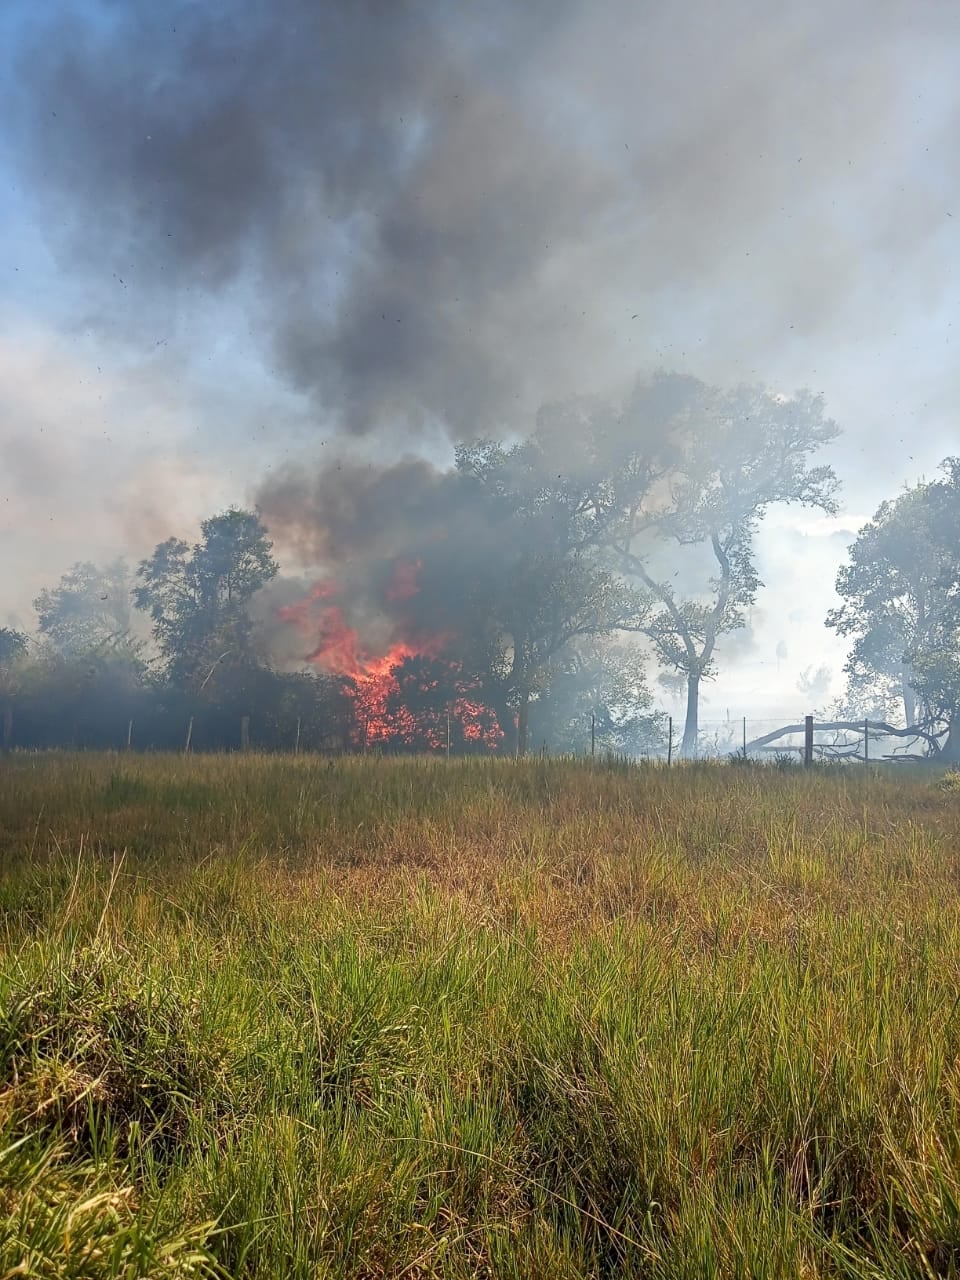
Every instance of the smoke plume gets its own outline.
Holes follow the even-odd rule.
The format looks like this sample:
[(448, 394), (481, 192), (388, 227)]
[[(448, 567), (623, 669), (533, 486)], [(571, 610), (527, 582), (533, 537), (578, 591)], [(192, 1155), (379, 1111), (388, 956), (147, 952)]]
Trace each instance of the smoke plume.
[[(749, 0), (653, 5), (620, 0), (454, 6), (435, 0), (211, 0), (207, 3), (105, 0), (39, 26), (19, 58), (19, 161), (39, 196), (39, 217), (69, 270), (138, 291), (140, 326), (145, 305), (187, 311), (193, 299), (218, 298), (259, 342), (265, 364), (311, 402), (319, 421), (362, 433), (377, 427), (424, 432), (438, 427), (461, 439), (528, 421), (542, 401), (598, 389), (651, 361), (682, 364), (694, 354), (705, 377), (777, 376), (779, 353), (824, 329), (854, 325), (866, 301), (870, 328), (882, 324), (908, 291), (932, 311), (946, 287), (934, 247), (945, 222), (943, 177), (912, 152), (908, 97), (958, 33), (958, 11), (940, 0), (776, 7)], [(105, 325), (117, 320), (101, 289), (93, 294)], [(927, 150), (946, 144), (931, 119)], [(797, 384), (821, 376), (816, 358)]]
[[(844, 480), (850, 511), (868, 512), (901, 481), (932, 469), (954, 445), (957, 374), (951, 346), (957, 279), (960, 8), (947, 0), (814, 0), (806, 5), (704, 0), (537, 0), (456, 5), (437, 0), (83, 0), (10, 1), (0, 13), (0, 95), (8, 176), (0, 208), (19, 222), (1, 250), (9, 264), (0, 335), (45, 327), (62, 358), (60, 378), (0, 378), (0, 404), (14, 405), (0, 433), (7, 468), (0, 548), (17, 567), (18, 606), (76, 556), (138, 555), (228, 501), (259, 500), (281, 551), (308, 566), (332, 565), (352, 598), (384, 602), (377, 575), (398, 548), (413, 559), (432, 553), (418, 608), (490, 555), (490, 531), (478, 525), (446, 471), (452, 441), (530, 433), (542, 406), (590, 393), (614, 402), (639, 376), (665, 366), (725, 387), (743, 382), (822, 392), (845, 433), (828, 457)], [(804, 541), (804, 571), (819, 590), (833, 579), (839, 555), (829, 529)], [(133, 401), (103, 414), (105, 356)], [(578, 454), (576, 413), (554, 440), (564, 467)], [(352, 448), (312, 473), (319, 442), (341, 435)], [(811, 602), (807, 648), (823, 645), (821, 598)], [(777, 543), (781, 578), (797, 569), (786, 531)], [(31, 410), (48, 385), (57, 387), (57, 406)], [(792, 606), (793, 584), (770, 611)]]

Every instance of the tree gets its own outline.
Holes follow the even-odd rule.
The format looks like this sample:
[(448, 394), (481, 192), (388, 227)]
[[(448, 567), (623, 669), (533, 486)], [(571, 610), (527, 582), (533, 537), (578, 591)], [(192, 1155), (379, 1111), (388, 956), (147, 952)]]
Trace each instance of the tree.
[(570, 480), (546, 483), (541, 442), (533, 439), (510, 450), (485, 441), (458, 449), (457, 468), (469, 485), (463, 499), (475, 511), (483, 511), (483, 524), (490, 542), (466, 578), (466, 595), (458, 601), (474, 651), (485, 649), (485, 665), (501, 682), (517, 715), (517, 755), (524, 756), (528, 743), (530, 705), (548, 686), (553, 666), (578, 638), (604, 635), (635, 622), (638, 612), (637, 595), (600, 562), (583, 535), (590, 514), (580, 485)]
[(149, 707), (149, 690), (143, 685), (143, 665), (129, 652), (103, 646), (77, 656), (64, 656), (49, 644), (38, 649), (35, 659), (24, 671), (18, 691), (20, 730), (17, 738), (25, 744), (106, 747), (118, 747), (125, 738), (128, 720), (140, 717)]
[(594, 437), (592, 495), (593, 538), (611, 554), (622, 573), (641, 587), (647, 606), (641, 627), (661, 664), (685, 677), (687, 710), (681, 750), (687, 755), (697, 748), (701, 683), (715, 674), (717, 643), (723, 635), (741, 628), (762, 584), (754, 560), (754, 534), (767, 509), (775, 503), (795, 503), (834, 512), (837, 480), (830, 466), (810, 466), (810, 455), (837, 436), (839, 428), (824, 416), (822, 399), (804, 391), (786, 399), (754, 386), (723, 393), (687, 376), (660, 374), (648, 383), (639, 383), (618, 416), (603, 413), (584, 424)]
[[(383, 687), (383, 706), (378, 728), (389, 728), (389, 740), (409, 750), (431, 753), (448, 747), (458, 753), (495, 750), (501, 743), (504, 733), (495, 711), (480, 698), (479, 678), (464, 675), (460, 664), (444, 658), (431, 658), (417, 655), (408, 657), (394, 667)], [(376, 743), (376, 736), (366, 737), (377, 724), (375, 719), (365, 720), (361, 730), (364, 740)], [(370, 709), (370, 700), (360, 697), (356, 708), (363, 716)]]
[(942, 465), (943, 479), (910, 487), (896, 499), (883, 502), (870, 522), (861, 529), (837, 578), (837, 591), (844, 603), (827, 614), (826, 624), (854, 641), (845, 667), (852, 689), (875, 689), (879, 695), (896, 687), (907, 726), (939, 723), (948, 737), (942, 752), (951, 759), (960, 756), (960, 680), (958, 676), (958, 609), (960, 605), (960, 458), (949, 458)]
[(0, 627), (0, 672), (9, 672), (17, 662), (27, 655), (28, 649), (28, 641), (25, 634), (9, 627)]
[(28, 639), (23, 633), (8, 627), (0, 627), (0, 743), (5, 749), (11, 745), (13, 726), (13, 700), (19, 685), (18, 672), (28, 653)]
[(125, 562), (118, 560), (102, 569), (89, 562), (77, 562), (63, 575), (55, 589), (44, 588), (34, 601), (40, 632), (63, 658), (76, 657), (101, 647), (119, 647), (131, 644), (131, 583)]
[(652, 710), (652, 698), (646, 679), (647, 656), (635, 641), (590, 636), (567, 647), (552, 665), (546, 687), (532, 708), (531, 733), (552, 751), (582, 754), (594, 743), (598, 751), (612, 751), (635, 755), (665, 745), (666, 716)]
[(278, 565), (271, 555), (272, 546), (257, 513), (232, 508), (201, 523), (201, 540), (191, 548), (185, 541), (172, 538), (157, 546), (152, 556), (139, 564), (134, 600), (138, 609), (148, 611), (153, 623), (153, 632), (170, 681), (182, 684), (191, 683), (197, 692), (224, 661), (232, 665), (253, 662), (252, 627), (246, 608), (254, 594), (277, 574)]

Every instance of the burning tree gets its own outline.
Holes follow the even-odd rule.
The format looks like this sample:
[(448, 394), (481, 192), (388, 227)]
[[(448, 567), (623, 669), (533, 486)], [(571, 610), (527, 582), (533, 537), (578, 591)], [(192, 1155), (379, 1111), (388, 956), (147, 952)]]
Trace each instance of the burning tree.
[(484, 700), (479, 678), (465, 671), (463, 663), (450, 653), (454, 637), (449, 633), (418, 633), (402, 606), (418, 594), (419, 563), (402, 559), (396, 561), (384, 595), (384, 606), (393, 606), (396, 612), (380, 653), (362, 642), (358, 630), (349, 624), (340, 586), (330, 580), (317, 584), (307, 600), (280, 609), (280, 618), (297, 626), (313, 643), (306, 660), (339, 678), (342, 691), (353, 709), (346, 742), (356, 750), (376, 747), (407, 751), (438, 751), (445, 748), (496, 750), (505, 737), (498, 715)]
[[(637, 384), (621, 406), (585, 399), (543, 408), (534, 435), (511, 448), (487, 439), (459, 447), (453, 472), (410, 460), (384, 467), (347, 465), (314, 479), (285, 478), (268, 493), (272, 518), (289, 519), (300, 542), (306, 533), (324, 562), (381, 585), (368, 602), (390, 624), (386, 638), (336, 658), (337, 645), (357, 643), (337, 618), (338, 638), (322, 645), (323, 661), (356, 676), (382, 660), (391, 668), (410, 655), (456, 660), (485, 690), (487, 706), (504, 700), (516, 716), (516, 749), (521, 756), (527, 749), (531, 708), (548, 690), (581, 642), (629, 631), (644, 635), (648, 653), (681, 676), (687, 693), (683, 750), (695, 749), (701, 684), (714, 675), (721, 637), (741, 627), (761, 587), (753, 553), (756, 529), (771, 504), (791, 502), (832, 512), (837, 481), (830, 467), (812, 465), (812, 455), (838, 434), (819, 397), (803, 392), (784, 398), (754, 386), (723, 393), (687, 376), (662, 374)], [(354, 581), (343, 597), (353, 602)]]
[[(458, 449), (456, 471), (440, 473), (404, 464), (388, 469), (346, 474), (355, 499), (344, 506), (342, 527), (326, 527), (320, 549), (338, 548), (345, 578), (323, 579), (308, 599), (280, 611), (310, 639), (306, 658), (351, 680), (358, 708), (359, 741), (427, 745), (445, 741), (445, 710), (437, 725), (431, 699), (451, 708), (453, 736), (462, 735), (464, 744), (527, 751), (530, 706), (548, 688), (556, 660), (578, 640), (637, 623), (638, 597), (584, 542), (583, 497), (571, 485), (545, 484), (546, 460), (535, 441), (509, 450), (489, 441)], [(400, 666), (413, 659), (447, 663), (449, 674), (429, 696), (413, 677), (400, 690), (387, 686)], [(318, 524), (339, 510), (340, 497), (321, 482), (313, 499), (284, 490), (284, 510), (316, 505)], [(420, 710), (409, 718), (396, 710), (407, 695)], [(370, 542), (374, 550), (358, 556), (353, 548)], [(396, 513), (392, 524), (383, 511), (392, 501)], [(513, 719), (509, 745), (503, 728)], [(347, 535), (352, 555), (342, 554)], [(402, 556), (386, 548), (403, 545)]]

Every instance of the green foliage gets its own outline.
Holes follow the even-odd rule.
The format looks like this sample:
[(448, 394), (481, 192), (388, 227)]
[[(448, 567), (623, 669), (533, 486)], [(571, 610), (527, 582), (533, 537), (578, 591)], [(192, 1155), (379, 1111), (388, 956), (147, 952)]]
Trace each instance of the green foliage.
[[(668, 467), (669, 499), (663, 502), (656, 490), (636, 495), (611, 528), (611, 541), (626, 571), (637, 576), (649, 595), (650, 609), (644, 630), (662, 664), (687, 676), (689, 702), (682, 749), (693, 750), (697, 731), (695, 686), (713, 674), (717, 638), (744, 625), (747, 610), (754, 602), (761, 584), (754, 561), (753, 547), (757, 526), (770, 505), (789, 502), (834, 511), (837, 480), (830, 467), (810, 467), (809, 456), (839, 433), (834, 422), (824, 418), (822, 399), (801, 391), (790, 400), (753, 387), (722, 394), (691, 379), (683, 379), (683, 394), (663, 428), (674, 435), (677, 450)], [(706, 547), (713, 556), (714, 574), (694, 597), (677, 587), (673, 578), (656, 573), (651, 560), (650, 536), (683, 548)], [(649, 397), (662, 395), (655, 386), (639, 400), (639, 409)]]
[(0, 673), (8, 672), (28, 654), (28, 641), (26, 635), (14, 629), (7, 627), (0, 627)]
[(11, 628), (0, 627), (0, 714), (3, 718), (0, 745), (6, 747), (10, 745), (8, 739), (12, 726), (13, 704), (20, 690), (24, 671), (28, 662), (29, 647), (27, 637), (22, 633)]
[(570, 646), (552, 662), (545, 688), (531, 708), (531, 737), (534, 743), (545, 743), (551, 752), (582, 754), (590, 750), (592, 719), (597, 751), (626, 752), (635, 757), (665, 746), (665, 716), (652, 710), (652, 697), (646, 681), (646, 656), (635, 642), (590, 636)]
[(252, 660), (252, 627), (246, 609), (254, 593), (275, 576), (278, 570), (264, 527), (255, 513), (233, 509), (203, 521), (201, 541), (191, 548), (186, 542), (172, 538), (157, 546), (151, 558), (139, 564), (134, 598), (137, 608), (149, 612), (156, 641), (170, 679), (179, 685), (190, 681), (199, 688), (225, 658), (232, 665)]
[(125, 562), (117, 561), (102, 569), (88, 562), (75, 563), (53, 590), (44, 588), (34, 602), (40, 633), (60, 656), (68, 659), (81, 657), (97, 650), (131, 647), (131, 584)]
[(948, 726), (960, 713), (960, 478), (960, 459), (945, 460), (942, 479), (923, 483), (882, 504), (871, 521), (861, 529), (850, 551), (850, 561), (838, 573), (837, 590), (844, 604), (829, 613), (826, 624), (854, 641), (846, 667), (854, 689), (896, 681), (908, 722), (917, 723), (916, 704), (920, 704), (921, 720), (941, 719)]
[(184, 1228), (152, 1222), (149, 1214), (139, 1213), (135, 1186), (115, 1182), (110, 1167), (92, 1160), (83, 1164), (71, 1158), (69, 1144), (57, 1146), (12, 1137), (12, 1126), (0, 1127), (0, 1263), (4, 1276), (27, 1276), (43, 1280), (182, 1280), (192, 1277), (216, 1277), (224, 1274), (206, 1245), (214, 1224), (204, 1223)]
[(538, 433), (543, 458), (564, 457), (565, 440), (575, 431), (582, 443), (570, 473), (580, 481), (564, 494), (586, 544), (605, 547), (615, 566), (641, 589), (633, 625), (648, 638), (660, 663), (688, 678), (688, 710), (683, 749), (694, 750), (697, 730), (697, 701), (700, 681), (713, 675), (717, 638), (741, 627), (761, 585), (752, 552), (757, 527), (770, 505), (787, 502), (834, 511), (837, 479), (829, 466), (810, 466), (811, 455), (838, 435), (837, 425), (825, 417), (822, 398), (802, 391), (787, 399), (754, 386), (723, 393), (688, 376), (662, 374), (638, 384), (619, 411), (586, 400), (545, 413)]
[(68, 658), (49, 648), (41, 648), (20, 668), (14, 699), (14, 740), (17, 745), (82, 745), (86, 743), (120, 745), (128, 719), (142, 715), (149, 698), (144, 682), (145, 669), (135, 650), (121, 638), (116, 647), (106, 645)]
[(485, 440), (457, 450), (457, 468), (470, 493), (472, 508), (483, 512), (485, 527), (495, 531), (492, 554), (472, 571), (458, 615), (471, 640), (473, 663), (481, 662), (503, 686), (512, 705), (518, 709), (520, 754), (526, 747), (530, 701), (548, 689), (555, 674), (576, 661), (576, 644), (636, 624), (640, 603), (637, 595), (586, 545), (586, 509), (581, 492), (582, 477), (567, 478), (545, 470), (547, 463), (536, 437), (509, 450)]

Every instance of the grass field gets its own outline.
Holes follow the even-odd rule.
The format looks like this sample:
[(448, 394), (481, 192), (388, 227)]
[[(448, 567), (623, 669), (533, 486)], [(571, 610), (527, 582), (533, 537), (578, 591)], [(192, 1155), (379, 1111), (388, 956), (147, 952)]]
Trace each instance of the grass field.
[(960, 1275), (960, 789), (938, 775), (712, 766), (683, 767), (207, 757), (45, 756), (0, 759), (0, 1276), (493, 1277), (923, 1277)]

